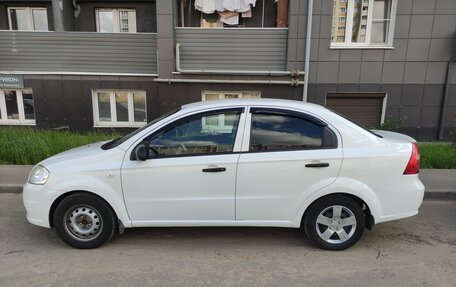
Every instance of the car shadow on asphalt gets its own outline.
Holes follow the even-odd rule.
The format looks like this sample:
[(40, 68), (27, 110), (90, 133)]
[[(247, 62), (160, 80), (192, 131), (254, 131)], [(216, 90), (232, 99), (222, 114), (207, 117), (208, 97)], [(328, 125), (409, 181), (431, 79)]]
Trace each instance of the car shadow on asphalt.
[(298, 229), (263, 227), (152, 227), (148, 228), (141, 228), (127, 229), (123, 235), (116, 235), (111, 242), (113, 244), (149, 244), (153, 242), (177, 244), (184, 244), (190, 242), (194, 243), (199, 242), (205, 245), (236, 244), (242, 243), (243, 246), (250, 245), (258, 246), (258, 244), (267, 245), (273, 245), (278, 244), (292, 246), (302, 246), (313, 247), (313, 245), (306, 237), (303, 231)]

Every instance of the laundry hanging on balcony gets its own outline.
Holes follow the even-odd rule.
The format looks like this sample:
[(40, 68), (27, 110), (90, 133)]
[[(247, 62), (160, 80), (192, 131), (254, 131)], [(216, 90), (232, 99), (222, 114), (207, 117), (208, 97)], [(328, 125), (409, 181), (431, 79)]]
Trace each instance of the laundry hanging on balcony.
[(230, 25), (239, 25), (239, 15), (244, 18), (248, 18), (252, 17), (251, 9), (255, 6), (257, 0), (196, 0), (194, 5), (195, 9), (201, 11), (204, 19), (214, 19), (214, 16), (208, 17), (204, 14), (216, 15), (221, 22)]

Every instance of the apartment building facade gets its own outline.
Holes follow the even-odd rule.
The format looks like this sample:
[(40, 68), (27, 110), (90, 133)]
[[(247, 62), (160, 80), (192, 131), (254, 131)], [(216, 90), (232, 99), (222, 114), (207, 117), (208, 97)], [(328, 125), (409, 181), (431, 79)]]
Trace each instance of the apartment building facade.
[(188, 0), (137, 0), (133, 1), (67, 0), (1, 0), (0, 5), (0, 125), (30, 125), (39, 127), (83, 130), (95, 128), (136, 128), (176, 107), (186, 103), (204, 100), (253, 97), (293, 99), (321, 104), (373, 128), (390, 119), (402, 119), (400, 131), (425, 139), (435, 139), (441, 128), (446, 139), (455, 127), (456, 103), (456, 73), (446, 73), (455, 54), (456, 8), (455, 0), (314, 0), (310, 3), (306, 0), (220, 0), (210, 1)]

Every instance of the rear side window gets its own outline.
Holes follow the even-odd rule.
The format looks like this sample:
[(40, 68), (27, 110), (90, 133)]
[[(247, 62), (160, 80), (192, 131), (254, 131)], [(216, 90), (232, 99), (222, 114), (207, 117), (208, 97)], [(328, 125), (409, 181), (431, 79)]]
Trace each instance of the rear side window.
[(268, 151), (314, 149), (333, 148), (337, 147), (337, 138), (334, 133), (323, 123), (308, 118), (302, 117), (292, 114), (260, 112), (254, 112), (252, 115), (251, 133), (249, 151)]

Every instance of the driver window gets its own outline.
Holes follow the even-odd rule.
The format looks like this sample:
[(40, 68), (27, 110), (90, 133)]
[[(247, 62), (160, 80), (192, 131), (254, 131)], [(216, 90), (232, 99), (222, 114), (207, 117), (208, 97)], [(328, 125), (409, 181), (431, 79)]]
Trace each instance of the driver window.
[(187, 155), (200, 155), (232, 152), (236, 136), (241, 110), (234, 111), (212, 112), (189, 117), (172, 124), (157, 135), (153, 135), (150, 141), (150, 155), (153, 157), (169, 157)]

